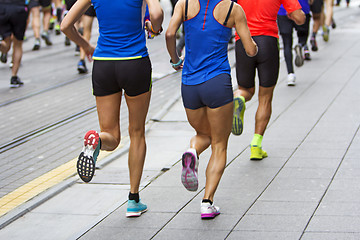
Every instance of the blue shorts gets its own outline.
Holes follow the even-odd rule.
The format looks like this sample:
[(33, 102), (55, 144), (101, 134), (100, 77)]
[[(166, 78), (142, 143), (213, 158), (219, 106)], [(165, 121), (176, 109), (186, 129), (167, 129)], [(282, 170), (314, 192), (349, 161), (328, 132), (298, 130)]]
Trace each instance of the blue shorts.
[(184, 107), (190, 109), (194, 110), (206, 106), (210, 108), (217, 108), (225, 105), (233, 101), (233, 92), (231, 80), (231, 76), (229, 74), (223, 73), (207, 81), (197, 85), (186, 85), (182, 84), (181, 90), (183, 102)]

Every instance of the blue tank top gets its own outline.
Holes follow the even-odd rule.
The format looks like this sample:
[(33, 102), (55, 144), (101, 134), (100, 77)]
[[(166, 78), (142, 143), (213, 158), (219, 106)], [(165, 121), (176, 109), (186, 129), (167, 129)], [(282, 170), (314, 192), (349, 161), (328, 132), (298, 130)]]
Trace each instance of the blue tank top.
[(215, 6), (223, 0), (199, 0), (200, 6), (200, 11), (195, 17), (184, 22), (185, 38), (185, 47), (186, 51), (185, 56), (185, 60), (182, 75), (182, 83), (186, 85), (196, 85), (204, 82), (223, 73), (226, 73), (230, 75), (230, 66), (228, 61), (227, 50), (228, 44), (232, 33), (231, 28), (226, 27), (220, 23), (214, 18), (213, 13)]
[(91, 0), (93, 5), (99, 22), (99, 36), (94, 54), (93, 55), (93, 59), (98, 60), (121, 60), (141, 58), (149, 55), (146, 46), (146, 41), (143, 22), (146, 6), (145, 0)]

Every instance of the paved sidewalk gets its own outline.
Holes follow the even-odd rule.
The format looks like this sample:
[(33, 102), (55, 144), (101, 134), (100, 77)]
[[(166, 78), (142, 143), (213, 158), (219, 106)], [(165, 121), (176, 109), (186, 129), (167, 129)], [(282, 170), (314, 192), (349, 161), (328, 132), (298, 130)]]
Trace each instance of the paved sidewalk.
[[(131, 219), (125, 218), (126, 202), (129, 189), (126, 154), (120, 155), (113, 161), (97, 170), (91, 184), (85, 184), (80, 181), (55, 196), (0, 231), (0, 239), (190, 239), (347, 239), (360, 239), (360, 162), (358, 153), (360, 149), (360, 108), (357, 104), (360, 100), (360, 10), (354, 8), (339, 16), (351, 15), (352, 19), (343, 24), (339, 21), (338, 28), (330, 33), (330, 41), (325, 44), (319, 35), (319, 52), (312, 54), (312, 60), (300, 68), (296, 68), (297, 84), (294, 88), (286, 86), (286, 69), (283, 61), (274, 97), (272, 118), (263, 141), (263, 146), (270, 156), (262, 161), (249, 161), (249, 146), (254, 128), (254, 117), (257, 105), (256, 97), (249, 102), (245, 114), (245, 130), (241, 136), (230, 136), (228, 151), (228, 164), (215, 196), (215, 204), (220, 207), (221, 214), (213, 220), (200, 220), (200, 203), (203, 195), (205, 180), (205, 169), (211, 150), (206, 151), (200, 156), (199, 175), (200, 186), (197, 192), (187, 192), (180, 182), (181, 167), (180, 156), (188, 147), (189, 141), (194, 132), (187, 122), (180, 96), (176, 94), (172, 100), (164, 104), (164, 112), (160, 112), (147, 127), (147, 142), (148, 148), (142, 183), (141, 198), (148, 205), (149, 211), (139, 218)], [(233, 51), (230, 56), (233, 62)]]

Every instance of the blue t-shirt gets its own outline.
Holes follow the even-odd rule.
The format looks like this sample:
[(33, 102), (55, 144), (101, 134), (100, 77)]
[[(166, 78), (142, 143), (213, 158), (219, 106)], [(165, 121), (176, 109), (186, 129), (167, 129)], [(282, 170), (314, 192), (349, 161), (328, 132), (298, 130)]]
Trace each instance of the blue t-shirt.
[(141, 58), (149, 55), (146, 46), (146, 41), (144, 29), (144, 20), (146, 5), (145, 0), (92, 0), (93, 5), (99, 22), (99, 36), (94, 54), (93, 55), (93, 59), (98, 60), (121, 60)]
[(226, 73), (230, 75), (230, 66), (228, 61), (227, 50), (228, 43), (231, 37), (231, 28), (226, 27), (221, 24), (214, 18), (213, 13), (214, 8), (221, 0), (214, 1), (200, 0), (200, 11), (195, 17), (184, 22), (186, 52), (182, 75), (182, 82), (186, 85), (196, 85), (204, 82), (223, 73)]
[[(302, 10), (305, 14), (309, 14), (310, 12), (310, 6), (308, 0), (298, 0), (302, 8)], [(287, 13), (284, 7), (283, 6), (282, 4), (279, 10), (278, 15), (287, 15)]]

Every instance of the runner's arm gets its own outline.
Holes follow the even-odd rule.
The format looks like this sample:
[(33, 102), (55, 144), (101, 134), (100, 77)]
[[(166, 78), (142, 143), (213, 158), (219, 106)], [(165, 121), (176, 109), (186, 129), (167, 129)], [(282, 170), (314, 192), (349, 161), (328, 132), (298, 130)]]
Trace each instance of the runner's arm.
[(85, 52), (89, 59), (92, 55), (95, 49), (95, 47), (93, 46), (82, 36), (80, 34), (76, 29), (74, 25), (86, 11), (91, 5), (91, 1), (89, 0), (78, 0), (71, 8), (64, 18), (61, 23), (61, 31), (71, 40), (84, 49)]
[(159, 0), (146, 0), (146, 2), (148, 6), (150, 17), (151, 24), (153, 29), (155, 33), (160, 31), (163, 28), (161, 27), (163, 20), (163, 11), (159, 2)]
[(237, 4), (234, 4), (233, 15), (234, 13), (235, 19), (235, 28), (241, 40), (247, 55), (251, 57), (255, 56), (257, 54), (258, 50), (257, 45), (251, 37), (250, 31), (248, 27), (246, 17), (244, 12), (241, 6)]
[[(180, 1), (176, 4), (173, 15), (170, 21), (168, 28), (166, 32), (166, 43), (168, 52), (171, 58), (172, 63), (177, 64), (180, 60), (180, 59), (177, 53), (176, 48), (176, 33), (178, 30), (183, 21), (184, 16), (183, 15), (184, 1)], [(179, 68), (180, 69), (175, 69), (177, 70), (181, 69)]]
[(301, 25), (304, 24), (306, 19), (305, 14), (301, 9), (298, 9), (288, 14), (288, 18), (294, 21), (297, 25)]

